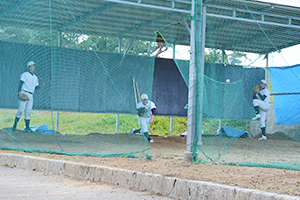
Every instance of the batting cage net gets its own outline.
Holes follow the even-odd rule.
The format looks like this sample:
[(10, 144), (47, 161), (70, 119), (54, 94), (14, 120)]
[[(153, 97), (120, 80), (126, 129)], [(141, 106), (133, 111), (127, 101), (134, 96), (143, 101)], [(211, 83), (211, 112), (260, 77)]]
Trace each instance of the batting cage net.
[[(260, 84), (262, 79), (267, 80), (267, 86), (272, 94), (272, 87), (268, 72), (268, 54), (298, 44), (300, 19), (295, 8), (244, 0), (189, 1), (173, 0), (168, 1), (132, 0), (79, 0), (21, 1), (0, 1), (0, 40), (1, 88), (2, 94), (0, 99), (1, 111), (0, 149), (75, 155), (104, 156), (121, 156), (151, 158), (149, 143), (145, 134), (136, 132), (131, 133), (132, 128), (139, 129), (141, 124), (137, 115), (137, 104), (141, 101), (140, 96), (144, 93), (157, 105), (157, 115), (182, 117), (185, 126), (172, 131), (178, 136), (187, 129), (187, 149), (191, 151), (193, 162), (214, 162), (225, 164), (282, 168), (300, 170), (299, 137), (284, 131), (272, 131), (269, 123), (276, 124), (275, 115), (268, 115), (265, 124), (258, 120), (250, 120), (257, 115), (253, 103), (253, 87)], [(20, 80), (27, 83), (21, 74), (28, 71), (31, 65), (27, 66), (30, 61), (35, 62), (35, 74), (41, 87), (27, 92), (25, 87), (20, 87)], [(32, 112), (26, 101), (18, 100), (18, 91), (29, 95), (29, 101), (33, 103)], [(159, 58), (172, 60), (176, 72), (170, 71)], [(158, 136), (166, 135), (165, 127), (159, 127), (161, 123), (152, 126)], [(261, 140), (263, 125), (266, 129), (266, 139)], [(180, 79), (168, 82), (178, 71)], [(26, 131), (26, 123), (31, 128), (32, 132)], [(272, 95), (270, 111), (274, 110)], [(35, 81), (27, 84), (36, 86)]]

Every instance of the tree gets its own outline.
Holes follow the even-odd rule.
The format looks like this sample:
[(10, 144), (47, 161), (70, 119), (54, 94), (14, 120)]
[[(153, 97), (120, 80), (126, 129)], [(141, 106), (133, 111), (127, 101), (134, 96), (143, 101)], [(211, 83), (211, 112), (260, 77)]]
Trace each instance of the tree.
[[(234, 65), (238, 65), (242, 63), (242, 59), (248, 59), (246, 54), (241, 52), (237, 52), (235, 51), (230, 54), (225, 54), (224, 57), (224, 62), (222, 63), (227, 64)], [(209, 62), (220, 63), (222, 62), (222, 51), (217, 49), (209, 49), (208, 52), (205, 53), (205, 62)]]

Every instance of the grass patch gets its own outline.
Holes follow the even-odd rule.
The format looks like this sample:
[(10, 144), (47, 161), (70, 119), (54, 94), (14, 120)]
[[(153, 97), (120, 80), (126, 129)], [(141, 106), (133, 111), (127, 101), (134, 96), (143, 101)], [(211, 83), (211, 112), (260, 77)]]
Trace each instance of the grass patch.
[[(59, 123), (58, 125), (60, 133), (69, 134), (78, 134), (101, 133), (116, 133), (116, 123), (117, 115), (108, 113), (90, 113), (68, 112), (61, 111), (59, 114)], [(31, 126), (47, 124), (51, 128), (56, 129), (56, 111), (41, 111), (33, 110), (31, 116)], [(155, 116), (154, 123), (150, 125), (154, 133), (160, 136), (170, 135), (170, 117), (159, 116)], [(119, 133), (128, 133), (133, 128), (139, 129), (138, 121), (138, 117), (134, 115), (119, 114)], [(13, 109), (1, 109), (1, 113), (0, 118), (1, 128), (5, 128), (12, 127), (17, 110)], [(183, 132), (187, 130), (187, 118), (183, 117), (173, 117), (173, 127), (172, 132), (174, 136), (179, 136)], [(206, 134), (216, 134), (216, 131), (219, 127), (219, 119), (203, 119), (203, 129)], [(249, 122), (240, 120), (225, 120), (222, 125), (226, 125), (241, 129), (246, 130)], [(24, 114), (18, 124), (18, 129), (22, 130), (25, 125), (24, 122)]]

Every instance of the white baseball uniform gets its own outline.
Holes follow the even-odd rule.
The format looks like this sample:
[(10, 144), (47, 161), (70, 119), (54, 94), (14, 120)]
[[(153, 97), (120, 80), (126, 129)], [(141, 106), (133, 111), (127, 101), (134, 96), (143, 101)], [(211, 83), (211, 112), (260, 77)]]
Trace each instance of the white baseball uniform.
[(29, 100), (25, 101), (19, 100), (19, 106), (18, 111), (16, 115), (17, 118), (21, 118), (22, 115), (25, 111), (25, 119), (28, 120), (30, 119), (30, 116), (33, 105), (33, 96), (35, 89), (35, 87), (39, 85), (37, 76), (29, 72), (25, 72), (21, 74), (21, 76), (20, 80), (24, 82), (21, 89), (20, 93), (26, 94), (28, 96)]
[(257, 106), (259, 106), (260, 122), (261, 128), (265, 127), (265, 125), (267, 114), (268, 109), (269, 111), (270, 105), (270, 91), (266, 88), (265, 88), (258, 92), (263, 96), (264, 94), (266, 97), (263, 101), (257, 93), (256, 95), (257, 99), (253, 99), (253, 103), (254, 107)]
[(141, 116), (139, 116), (139, 119), (142, 127), (141, 128), (142, 133), (149, 132), (150, 122), (151, 115), (152, 115), (151, 111), (153, 108), (157, 108), (156, 107), (153, 101), (148, 100), (148, 103), (145, 105), (141, 102), (137, 104), (137, 109), (142, 108), (140, 107), (145, 107), (147, 109), (147, 113), (145, 115)]

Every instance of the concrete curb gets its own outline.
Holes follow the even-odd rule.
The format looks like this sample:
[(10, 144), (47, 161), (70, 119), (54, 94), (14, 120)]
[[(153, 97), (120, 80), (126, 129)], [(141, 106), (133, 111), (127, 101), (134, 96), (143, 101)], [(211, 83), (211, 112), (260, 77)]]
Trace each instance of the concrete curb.
[(37, 171), (46, 173), (47, 174), (61, 175), (82, 180), (88, 180), (96, 182), (102, 182), (142, 191), (147, 191), (174, 199), (186, 199), (191, 200), (198, 199), (213, 200), (217, 199), (228, 200), (257, 200), (261, 199), (268, 200), (299, 200), (300, 198), (286, 195), (265, 192), (257, 190), (247, 189), (206, 182), (181, 179), (173, 177), (168, 177), (156, 174), (144, 173), (127, 170), (101, 166), (83, 164), (66, 161), (48, 159), (14, 154), (0, 153), (0, 165), (5, 166)]

